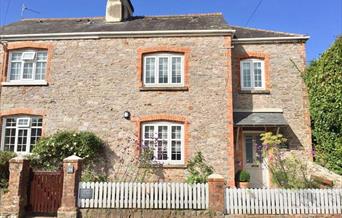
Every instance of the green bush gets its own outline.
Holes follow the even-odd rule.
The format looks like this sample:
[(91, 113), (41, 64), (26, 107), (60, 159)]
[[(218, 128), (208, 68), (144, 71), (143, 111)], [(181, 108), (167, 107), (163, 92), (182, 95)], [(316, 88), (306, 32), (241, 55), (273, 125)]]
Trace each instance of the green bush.
[(187, 183), (191, 184), (202, 183), (206, 183), (208, 179), (208, 176), (212, 174), (213, 173), (213, 169), (211, 166), (207, 165), (205, 160), (201, 152), (199, 152), (190, 160), (189, 161), (187, 165), (187, 170), (189, 174), (187, 178)]
[(16, 155), (15, 153), (11, 152), (4, 151), (0, 151), (0, 189), (6, 189), (8, 185), (9, 173), (9, 160), (15, 157)]
[(316, 161), (322, 165), (335, 172), (342, 175), (342, 103), (342, 36), (336, 40), (336, 41), (319, 59), (311, 63), (304, 75), (304, 79), (308, 89), (310, 104), (310, 109), (312, 121), (313, 139), (316, 150)]
[(250, 180), (250, 173), (244, 170), (242, 170), (238, 172), (236, 178), (238, 178), (238, 181), (241, 182), (249, 182)]
[(41, 138), (35, 146), (32, 152), (31, 161), (32, 165), (36, 168), (48, 170), (55, 170), (61, 168), (63, 160), (64, 159), (72, 155), (76, 155), (83, 158), (85, 167), (91, 166), (103, 157), (104, 142), (93, 133), (89, 132), (62, 131), (48, 137)]

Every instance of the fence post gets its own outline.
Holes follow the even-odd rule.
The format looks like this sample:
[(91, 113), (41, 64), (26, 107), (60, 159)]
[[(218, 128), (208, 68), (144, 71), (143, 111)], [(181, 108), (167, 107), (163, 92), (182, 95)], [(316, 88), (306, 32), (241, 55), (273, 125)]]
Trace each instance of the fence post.
[(78, 186), (80, 179), (82, 169), (81, 168), (82, 162), (82, 158), (81, 158), (74, 155), (63, 160), (63, 188), (61, 206), (58, 210), (57, 217), (60, 218), (76, 218), (77, 216), (78, 211), (77, 204), (78, 190)]
[(5, 216), (14, 217), (25, 217), (25, 208), (27, 205), (27, 194), (29, 185), (30, 169), (29, 162), (27, 158), (22, 156), (17, 157), (13, 158), (9, 161), (9, 169), (10, 173), (9, 182), (8, 192), (2, 196), (2, 199), (0, 211), (0, 217), (2, 216), (7, 217)]
[(224, 213), (225, 207), (225, 202), (224, 198), (225, 186), (224, 177), (220, 175), (216, 174), (213, 174), (208, 177), (209, 193), (209, 210), (216, 212)]

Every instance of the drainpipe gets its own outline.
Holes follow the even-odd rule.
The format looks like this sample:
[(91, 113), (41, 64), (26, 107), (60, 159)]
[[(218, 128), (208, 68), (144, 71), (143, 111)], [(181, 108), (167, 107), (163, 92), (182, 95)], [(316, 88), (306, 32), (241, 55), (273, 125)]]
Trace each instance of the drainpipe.
[[(5, 76), (1, 74), (5, 73), (3, 71), (4, 65), (6, 65), (5, 61), (6, 62), (7, 61), (5, 57), (6, 57), (6, 54), (8, 50), (7, 47), (8, 49), (7, 45), (8, 47), (8, 42), (6, 41), (2, 41), (0, 38), (0, 45), (2, 46), (3, 52), (3, 61), (2, 68), (0, 70), (0, 78), (4, 78), (2, 77)], [(0, 85), (0, 103), (1, 101), (2, 92), (2, 88), (1, 83)], [(5, 82), (1, 80), (3, 79), (0, 79), (0, 83), (2, 82)], [(0, 105), (0, 112), (1, 110), (1, 104)], [(1, 124), (1, 120), (0, 122)]]

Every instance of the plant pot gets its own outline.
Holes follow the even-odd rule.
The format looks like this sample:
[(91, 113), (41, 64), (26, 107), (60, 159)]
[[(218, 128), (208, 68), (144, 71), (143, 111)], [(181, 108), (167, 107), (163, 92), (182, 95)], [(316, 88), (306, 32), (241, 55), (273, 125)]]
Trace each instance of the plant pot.
[(239, 188), (244, 189), (250, 188), (249, 187), (249, 182), (239, 182)]

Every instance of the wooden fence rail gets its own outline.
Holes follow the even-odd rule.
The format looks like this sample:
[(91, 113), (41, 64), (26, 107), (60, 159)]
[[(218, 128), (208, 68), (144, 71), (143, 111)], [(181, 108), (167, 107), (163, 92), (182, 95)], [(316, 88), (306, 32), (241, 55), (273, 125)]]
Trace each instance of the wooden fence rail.
[(226, 214), (270, 214), (274, 215), (281, 214), (342, 214), (342, 189), (301, 189), (297, 190), (275, 189), (228, 189), (227, 187), (225, 196), (226, 204)]
[(79, 185), (79, 191), (78, 206), (81, 208), (132, 208), (175, 209), (207, 209), (209, 204), (208, 189), (208, 184), (197, 184), (193, 185), (182, 183), (100, 183), (88, 182), (84, 183), (82, 181)]

